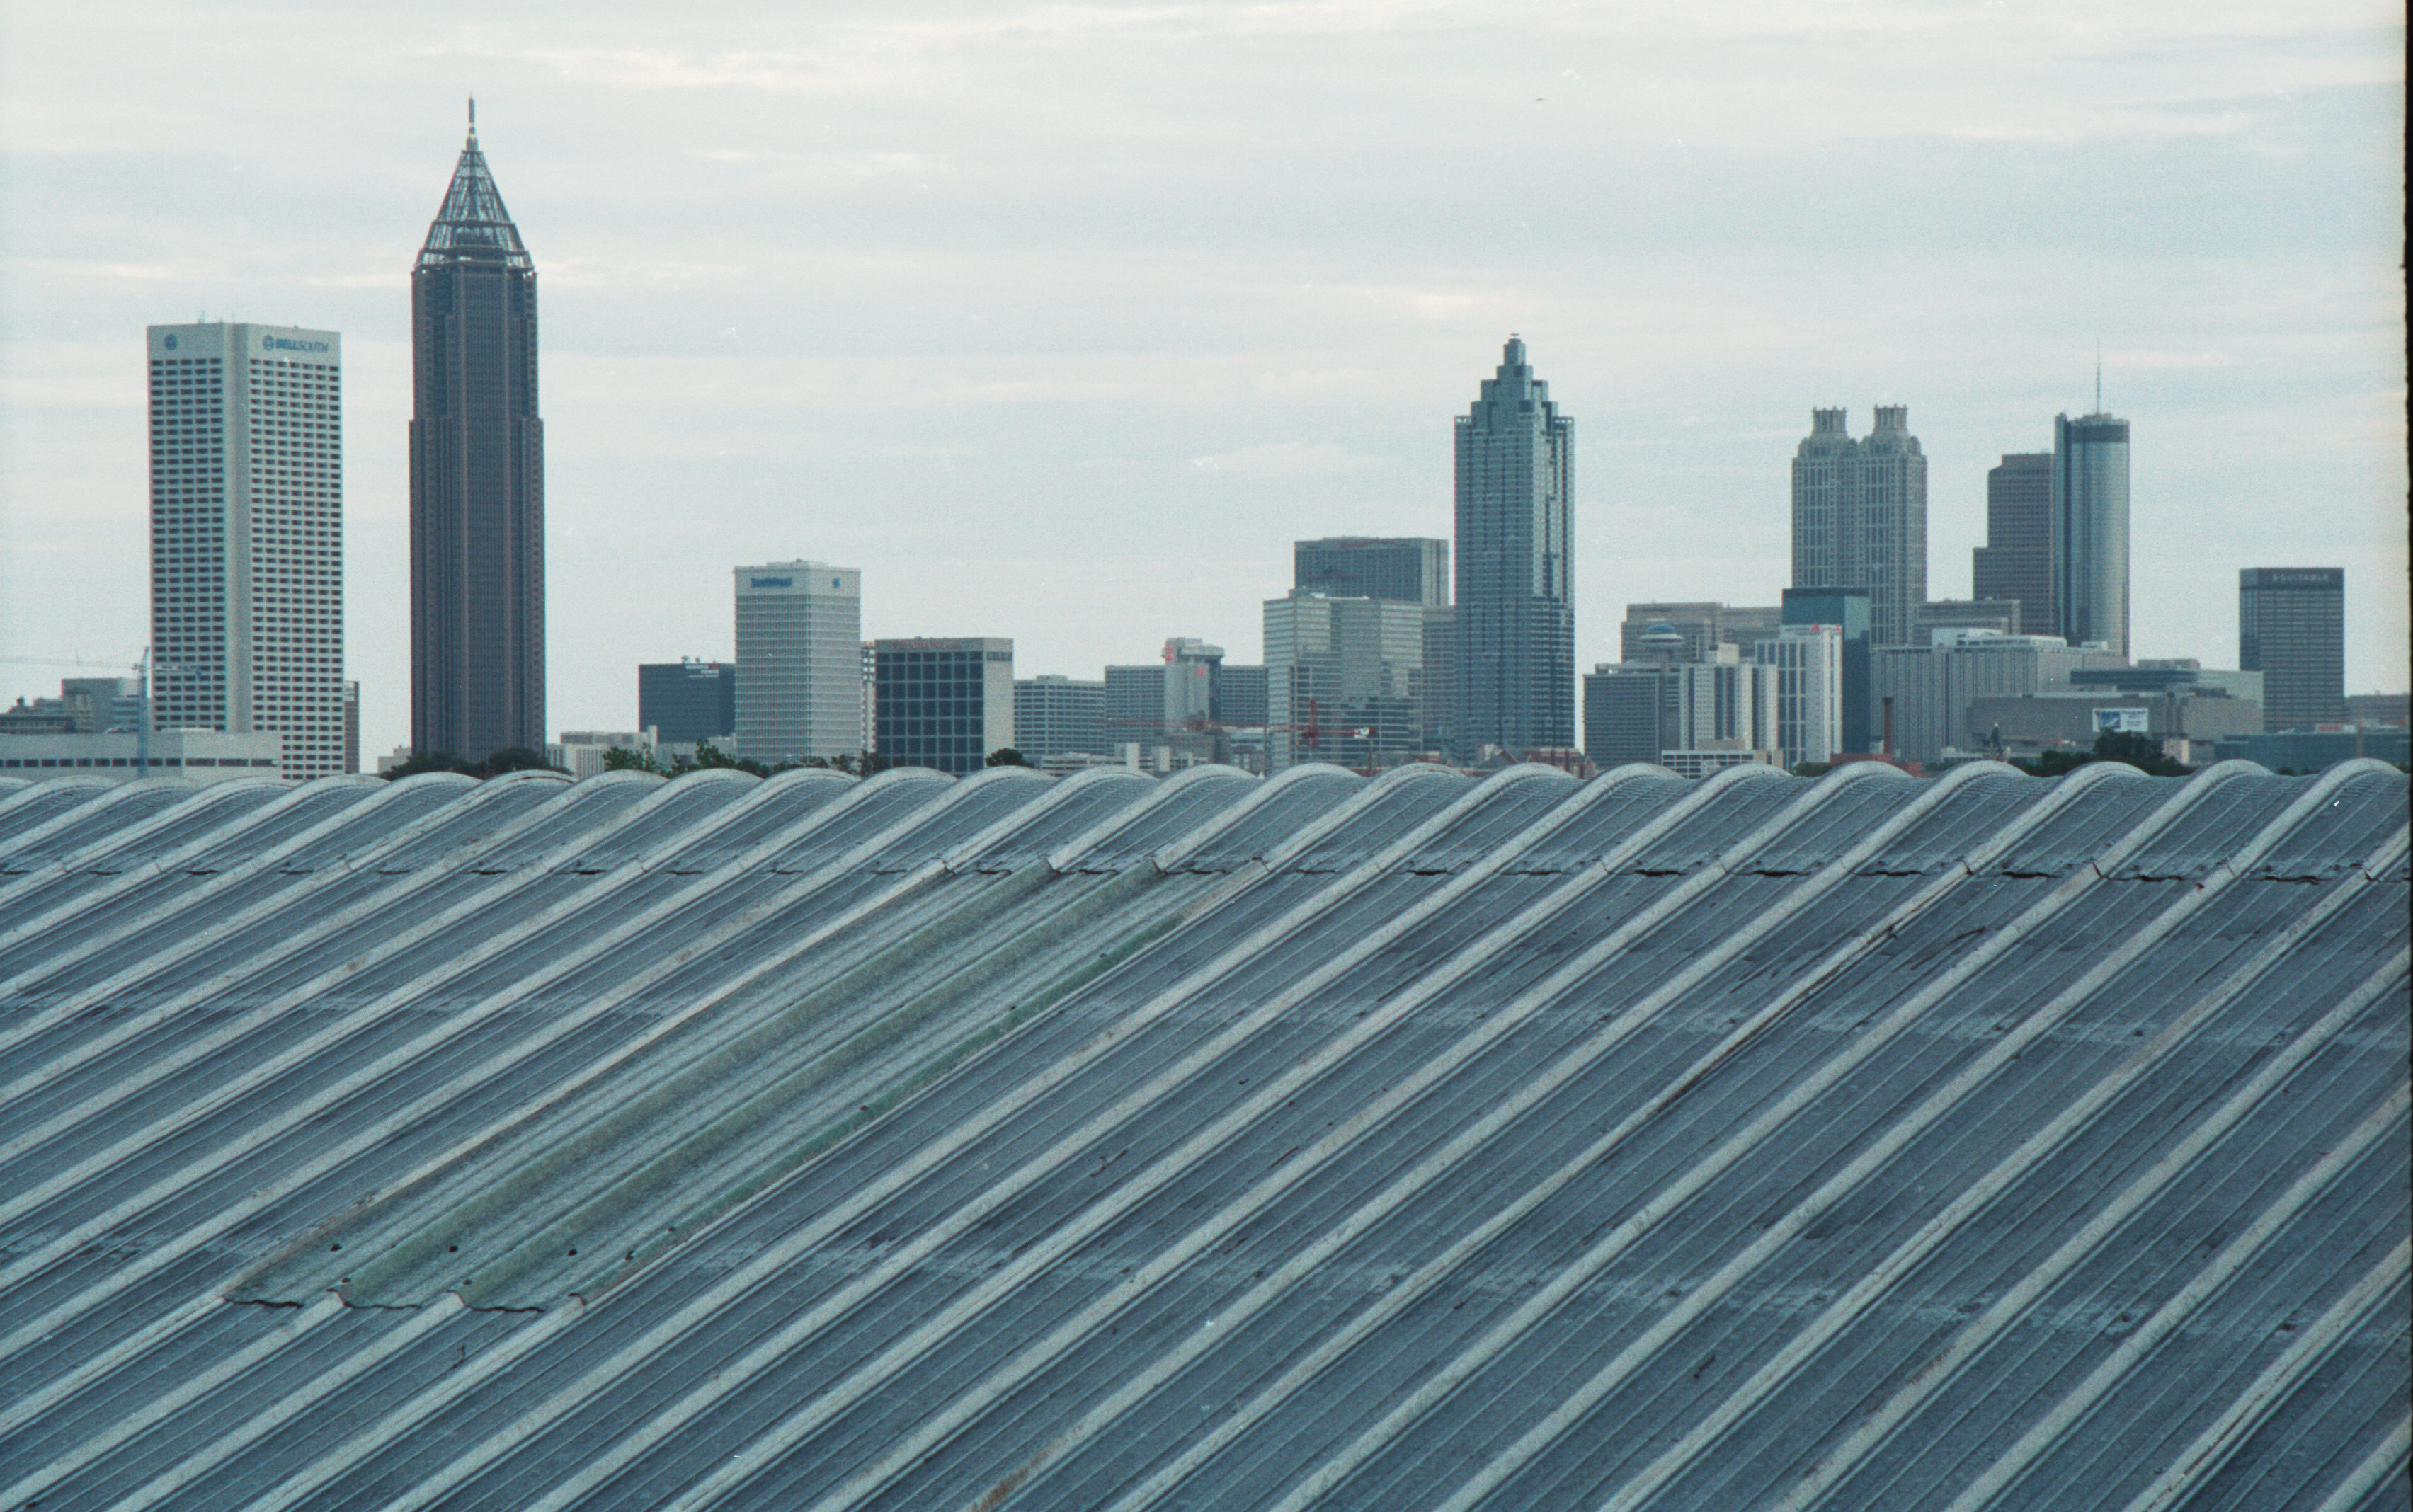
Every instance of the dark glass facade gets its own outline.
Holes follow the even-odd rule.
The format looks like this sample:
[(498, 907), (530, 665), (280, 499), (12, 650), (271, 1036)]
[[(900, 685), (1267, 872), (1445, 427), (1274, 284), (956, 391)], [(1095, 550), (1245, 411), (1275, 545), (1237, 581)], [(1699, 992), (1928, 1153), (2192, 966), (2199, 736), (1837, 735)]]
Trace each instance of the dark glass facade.
[(1295, 542), (1295, 588), (1336, 597), (1365, 597), (1412, 601), (1432, 606), (1447, 605), (1450, 587), (1448, 541), (1429, 538), (1333, 537)]
[(2130, 606), (2129, 422), (2100, 412), (2077, 418), (2056, 416), (2052, 480), (2055, 632), (2073, 645), (2100, 641), (2121, 657), (2129, 654)]
[(412, 274), (414, 415), (410, 426), (413, 670), (412, 744), (421, 753), (449, 751), (473, 761), (508, 746), (541, 747), (545, 741), (545, 626), (542, 423), (538, 412), (536, 272), (487, 169), (473, 126)]
[(2343, 568), (2241, 568), (2239, 596), (2239, 665), (2242, 670), (2261, 672), (2264, 730), (2282, 731), (2346, 722), (2343, 662)]
[(960, 776), (980, 771), (991, 752), (1013, 745), (1014, 693), (1011, 639), (968, 638), (957, 639), (932, 639), (875, 641), (875, 700), (878, 754), (892, 765), (926, 767)]
[(1456, 419), (1456, 590), (1458, 677), (1454, 696), (1458, 755), (1473, 760), (1487, 744), (1518, 754), (1541, 747), (1572, 748), (1576, 742), (1574, 629), (1571, 584), (1572, 429), (1527, 362), (1524, 343), (1511, 336), (1494, 377), (1483, 381), (1470, 413)]
[(703, 740), (724, 741), (735, 730), (735, 668), (732, 665), (689, 660), (675, 664), (644, 664), (639, 666), (639, 727), (656, 729), (663, 742), (688, 743)]
[(2059, 635), (2056, 597), (2053, 590), (2054, 513), (2052, 503), (2053, 455), (2050, 453), (2005, 454), (1987, 476), (1987, 544), (1973, 550), (1973, 594), (1977, 600), (2016, 600), (2020, 606), (2018, 632), (2031, 635)]
[(1782, 624), (1788, 625), (1833, 624), (1841, 628), (1843, 648), (1841, 742), (1844, 753), (1866, 753), (1876, 749), (1881, 741), (1881, 719), (1873, 701), (1873, 649), (1874, 640), (1871, 596), (1860, 590), (1813, 588), (1784, 588), (1782, 597)]

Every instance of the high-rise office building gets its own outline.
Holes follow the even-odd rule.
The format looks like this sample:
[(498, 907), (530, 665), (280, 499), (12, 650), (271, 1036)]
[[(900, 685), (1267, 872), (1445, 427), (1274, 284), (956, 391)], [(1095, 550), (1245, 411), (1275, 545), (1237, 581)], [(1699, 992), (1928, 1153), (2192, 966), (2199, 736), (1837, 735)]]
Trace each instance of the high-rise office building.
[(1118, 754), (1124, 745), (1138, 745), (1140, 764), (1151, 771), (1170, 759), (1160, 755), (1167, 749), (1164, 696), (1164, 668), (1159, 664), (1118, 664), (1103, 668), (1103, 723), (1108, 754)]
[(1222, 723), (1231, 728), (1262, 730), (1270, 721), (1268, 682), (1268, 668), (1263, 665), (1226, 664), (1220, 668), (1218, 698)]
[(1017, 747), (1012, 639), (999, 638), (924, 638), (876, 640), (878, 749), (891, 764), (927, 767), (960, 776), (980, 771), (993, 751)]
[(2264, 730), (2307, 729), (2317, 725), (2344, 723), (2347, 714), (2343, 678), (2343, 568), (2241, 568), (2239, 582), (2239, 666), (2242, 670), (2261, 672)]
[(1162, 647), (1164, 713), (1168, 727), (1201, 727), (1220, 720), (1217, 693), (1224, 650), (1196, 639), (1187, 637), (1169, 639)]
[(2016, 600), (2021, 608), (2013, 634), (2059, 636), (2053, 578), (2053, 453), (2006, 453), (1987, 476), (1987, 545), (1973, 549), (1973, 592), (1977, 600)]
[(638, 668), (638, 727), (655, 731), (657, 740), (665, 744), (691, 744), (703, 741), (723, 741), (735, 732), (736, 670), (734, 665), (688, 658), (674, 664), (641, 664)]
[(1423, 749), (1423, 722), (1414, 696), (1424, 644), (1421, 606), (1406, 601), (1358, 597), (1342, 598), (1297, 592), (1264, 604), (1268, 719), (1266, 746), (1270, 771), (1306, 761), (1328, 761), (1359, 769), (1386, 763)]
[(1701, 662), (1672, 659), (1601, 665), (1584, 679), (1586, 756), (1604, 771), (1632, 763), (1660, 764), (1691, 777), (1724, 765), (1776, 761), (1780, 669), (1739, 659), (1739, 649), (1727, 643), (1715, 660)]
[(1874, 645), (1908, 644), (1913, 637), (1913, 610), (1926, 600), (1927, 464), (1918, 441), (1907, 429), (1907, 406), (1879, 405), (1871, 434), (1858, 441), (1849, 436), (1843, 409), (1813, 409), (1813, 431), (1797, 448), (1792, 481), (1792, 586), (1799, 589), (1857, 589), (1868, 595)]
[(1782, 622), (1784, 626), (1831, 625), (1840, 633), (1842, 660), (1838, 733), (1839, 752), (1856, 754), (1876, 750), (1881, 739), (1881, 718), (1872, 694), (1873, 606), (1868, 595), (1854, 590), (1788, 588), (1783, 591)]
[(1457, 676), (1454, 693), (1458, 754), (1472, 759), (1488, 744), (1517, 755), (1537, 748), (1570, 748), (1576, 741), (1574, 630), (1571, 580), (1572, 420), (1561, 415), (1544, 382), (1534, 377), (1521, 339), (1511, 335), (1494, 377), (1482, 381), (1476, 402), (1455, 423)]
[(734, 745), (738, 754), (767, 765), (810, 757), (828, 760), (864, 751), (860, 575), (857, 569), (799, 560), (734, 568), (736, 674), (733, 693)]
[(1449, 542), (1436, 538), (1329, 537), (1295, 543), (1295, 587), (1334, 597), (1372, 597), (1447, 606), (1450, 593)]
[(2100, 641), (2117, 655), (2128, 655), (2130, 640), (2130, 586), (2129, 422), (2098, 411), (2077, 419), (2056, 416), (2051, 480), (2055, 621), (2050, 629), (2030, 631), (2059, 635), (2073, 646)]
[(1656, 765), (1660, 759), (1664, 667), (1654, 664), (1600, 664), (1582, 679), (1583, 718), (1583, 748), (1588, 758), (1605, 772), (1623, 765)]
[(414, 410), (410, 426), (413, 679), (412, 743), (422, 754), (447, 751), (475, 761), (499, 749), (545, 745), (545, 602), (542, 426), (538, 403), (536, 272), (478, 146), (473, 113), (467, 141), (412, 272)]
[(1449, 542), (1433, 538), (1332, 537), (1295, 543), (1294, 589), (1333, 597), (1364, 597), (1417, 603), (1425, 615), (1423, 656), (1414, 691), (1422, 724), (1422, 748), (1446, 754), (1456, 749), (1455, 683), (1457, 672), (1457, 612), (1450, 603), (1451, 581)]
[(1803, 763), (1825, 763), (1843, 752), (1843, 631), (1834, 624), (1785, 624), (1775, 639), (1758, 642), (1755, 658), (1763, 668), (1773, 668), (1776, 679), (1776, 738), (1771, 743), (1787, 768)]
[(344, 722), (340, 337), (335, 332), (249, 324), (195, 324), (149, 327), (154, 727), (281, 735), (281, 774), (302, 780), (344, 771)]
[(1051, 674), (1015, 681), (1014, 690), (1014, 747), (1035, 767), (1052, 756), (1082, 755), (1103, 756), (1109, 749), (1104, 724), (1104, 683), (1101, 681), (1085, 681)]

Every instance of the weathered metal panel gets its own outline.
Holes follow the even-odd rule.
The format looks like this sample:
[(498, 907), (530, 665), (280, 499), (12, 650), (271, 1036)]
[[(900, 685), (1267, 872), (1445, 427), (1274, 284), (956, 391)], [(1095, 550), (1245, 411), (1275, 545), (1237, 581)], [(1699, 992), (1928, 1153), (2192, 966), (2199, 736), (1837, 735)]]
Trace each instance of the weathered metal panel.
[[(2407, 935), (2403, 777), (2365, 771), (2280, 780), (2233, 767), (2179, 782), (2123, 775), (1621, 779), (1198, 775), (1065, 787), (1027, 774), (727, 785), (498, 784), (392, 792), (274, 871), (160, 877), (107, 902), (160, 913), (160, 966), (67, 1012), (92, 962), (22, 976), (0, 1010), (0, 1488), (45, 1504), (533, 1505), (924, 1506), (2060, 1505), (2082, 1484), (2091, 1505), (2404, 1505)], [(1237, 814), (1167, 875), (1131, 861)], [(1038, 858), (1100, 836), (1061, 875)]]

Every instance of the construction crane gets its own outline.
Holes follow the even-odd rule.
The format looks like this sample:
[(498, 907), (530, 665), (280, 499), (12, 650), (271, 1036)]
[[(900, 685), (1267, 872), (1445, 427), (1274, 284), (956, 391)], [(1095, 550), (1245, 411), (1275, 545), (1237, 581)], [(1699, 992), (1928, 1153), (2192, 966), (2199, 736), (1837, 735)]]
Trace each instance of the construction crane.
[(1327, 725), (1323, 722), (1319, 699), (1309, 698), (1307, 723), (1228, 724), (1194, 714), (1174, 721), (1106, 720), (1111, 727), (1143, 729), (1165, 735), (1198, 734), (1202, 735), (1285, 733), (1300, 737), (1310, 756), (1318, 754), (1325, 739), (1373, 739), (1380, 727), (1369, 725), (1348, 726)]
[(133, 671), (139, 680), (138, 759), (138, 777), (147, 778), (149, 737), (153, 722), (151, 693), (151, 676), (155, 670), (164, 673), (183, 670), (179, 665), (168, 663), (153, 664), (153, 648), (145, 644), (136, 661), (88, 661), (79, 657), (71, 659), (20, 656), (0, 656), (0, 663), (13, 665), (101, 668), (113, 668)]

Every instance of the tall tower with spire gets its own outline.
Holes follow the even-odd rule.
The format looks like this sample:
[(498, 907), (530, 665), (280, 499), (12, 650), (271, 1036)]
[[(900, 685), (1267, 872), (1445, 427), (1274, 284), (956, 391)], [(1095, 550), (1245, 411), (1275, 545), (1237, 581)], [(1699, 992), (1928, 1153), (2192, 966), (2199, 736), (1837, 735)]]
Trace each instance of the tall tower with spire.
[(1562, 416), (1526, 360), (1525, 343), (1512, 334), (1494, 377), (1481, 382), (1477, 400), (1456, 422), (1456, 568), (1458, 657), (1457, 716), (1460, 755), (1474, 759), (1487, 744), (1518, 755), (1538, 748), (1568, 748), (1576, 745), (1574, 629), (1571, 587), (1572, 420)]
[(538, 408), (537, 273), (480, 150), (472, 100), (466, 142), (412, 272), (414, 408), (410, 428), (413, 671), (412, 744), (421, 755), (446, 751), (473, 761), (510, 747), (541, 748), (545, 741), (545, 600), (542, 424)]

